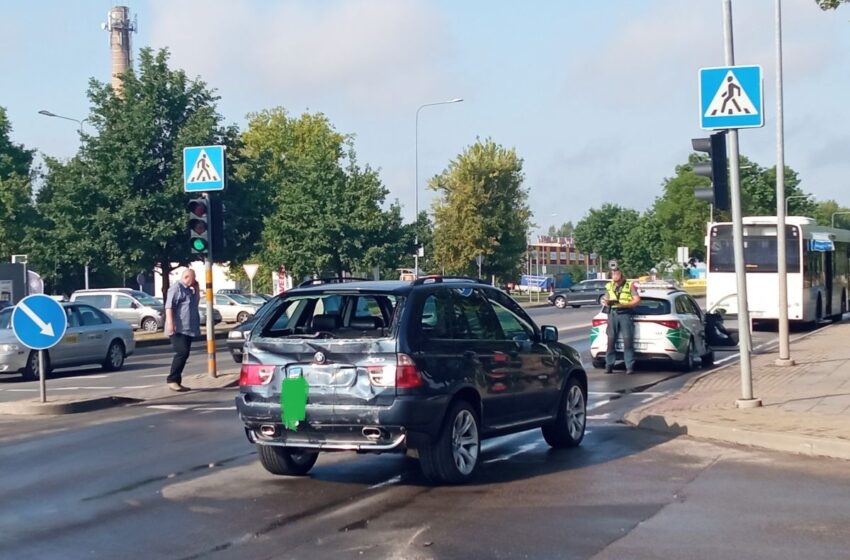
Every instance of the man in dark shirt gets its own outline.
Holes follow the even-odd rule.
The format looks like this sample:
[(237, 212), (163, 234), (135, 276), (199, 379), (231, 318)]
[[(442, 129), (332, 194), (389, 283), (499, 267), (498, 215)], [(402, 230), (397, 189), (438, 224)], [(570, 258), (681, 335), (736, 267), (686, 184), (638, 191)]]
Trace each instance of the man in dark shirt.
[(199, 311), (200, 289), (193, 270), (187, 268), (183, 273), (179, 281), (170, 286), (165, 303), (165, 334), (170, 337), (175, 353), (167, 381), (168, 387), (175, 391), (182, 392), (190, 389), (182, 385), (182, 373), (191, 350), (192, 339), (200, 335), (200, 322)]

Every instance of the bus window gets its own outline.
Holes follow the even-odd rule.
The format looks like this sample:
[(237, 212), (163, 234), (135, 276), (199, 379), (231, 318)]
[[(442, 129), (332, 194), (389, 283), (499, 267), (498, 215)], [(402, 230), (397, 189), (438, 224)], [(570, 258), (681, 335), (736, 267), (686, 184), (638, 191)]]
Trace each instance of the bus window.
[[(755, 228), (750, 227), (745, 228), (749, 234), (744, 236), (744, 251), (746, 270), (752, 273), (777, 273), (776, 253), (777, 249), (775, 226)], [(714, 226), (711, 230), (711, 235), (709, 241), (709, 272), (734, 272), (734, 255), (731, 225), (725, 224)], [(788, 272), (800, 272), (800, 255), (799, 232), (797, 226), (786, 226), (786, 260)]]

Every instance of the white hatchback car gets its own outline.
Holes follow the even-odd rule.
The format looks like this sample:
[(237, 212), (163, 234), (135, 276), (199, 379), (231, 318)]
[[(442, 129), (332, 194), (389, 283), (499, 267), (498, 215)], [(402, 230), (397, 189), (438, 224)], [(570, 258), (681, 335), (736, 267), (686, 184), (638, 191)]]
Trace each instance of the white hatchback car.
[[(706, 341), (705, 313), (690, 295), (678, 288), (639, 285), (641, 302), (633, 311), (635, 330), (634, 348), (636, 361), (662, 361), (676, 365), (686, 371), (693, 370), (700, 362), (704, 367), (714, 363), (714, 353)], [(604, 368), (608, 342), (607, 331), (608, 315), (606, 306), (592, 319), (591, 340), (591, 354), (593, 367), (600, 369)], [(623, 356), (623, 342), (620, 338), (616, 343), (617, 360), (621, 360)]]

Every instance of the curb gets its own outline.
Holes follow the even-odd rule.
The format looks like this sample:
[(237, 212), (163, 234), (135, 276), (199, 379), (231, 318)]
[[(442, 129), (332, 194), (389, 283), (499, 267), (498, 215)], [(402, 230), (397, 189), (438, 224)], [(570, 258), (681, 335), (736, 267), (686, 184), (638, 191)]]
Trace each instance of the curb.
[(138, 402), (144, 399), (138, 399), (126, 397), (107, 396), (87, 399), (83, 398), (69, 401), (44, 403), (27, 401), (26, 402), (16, 401), (0, 404), (0, 414), (17, 415), (61, 415), (95, 411)]
[[(169, 345), (171, 340), (163, 335), (162, 337), (141, 339), (136, 341), (136, 348), (140, 348), (165, 345)], [(229, 331), (216, 331), (214, 338), (217, 340), (226, 340), (228, 335)], [(205, 334), (194, 338), (192, 342), (206, 341), (206, 335)]]
[[(692, 386), (704, 377), (736, 365), (738, 361), (733, 361), (721, 367), (705, 372), (687, 381), (681, 389), (662, 398), (627, 412), (623, 418), (626, 423), (637, 428), (698, 438), (803, 455), (825, 457), (850, 460), (850, 440), (781, 432), (767, 431), (750, 429), (745, 426), (739, 427), (691, 419), (682, 414), (646, 413), (652, 408), (680, 394), (688, 392)], [(792, 342), (818, 334), (839, 323), (834, 323), (793, 338)]]
[(30, 400), (22, 401), (13, 401), (0, 403), (0, 415), (40, 416), (51, 415), (62, 415), (97, 411), (115, 407), (165, 399), (192, 394), (236, 387), (239, 382), (239, 376), (234, 373), (221, 373), (219, 377), (233, 376), (233, 379), (220, 386), (197, 388), (190, 392), (180, 393), (173, 392), (146, 397), (140, 390), (136, 396), (128, 396), (134, 393), (130, 392), (125, 395), (100, 396), (96, 397), (70, 397), (66, 400), (43, 403)]
[(850, 460), (850, 441), (841, 439), (766, 431), (761, 431), (715, 424), (671, 415), (644, 415), (628, 413), (625, 418), (627, 423), (638, 428), (698, 438), (803, 455)]

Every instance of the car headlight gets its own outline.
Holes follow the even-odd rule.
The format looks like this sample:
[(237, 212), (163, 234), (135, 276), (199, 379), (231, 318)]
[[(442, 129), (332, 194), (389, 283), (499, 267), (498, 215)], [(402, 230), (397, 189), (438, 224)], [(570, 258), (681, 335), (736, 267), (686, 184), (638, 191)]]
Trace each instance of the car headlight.
[(0, 352), (5, 353), (9, 353), (18, 352), (21, 350), (21, 346), (17, 344), (0, 344)]
[(232, 330), (228, 332), (228, 339), (243, 339), (244, 335), (242, 331)]

